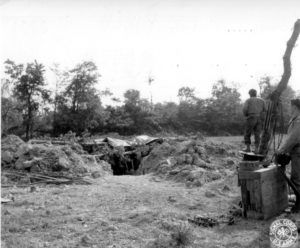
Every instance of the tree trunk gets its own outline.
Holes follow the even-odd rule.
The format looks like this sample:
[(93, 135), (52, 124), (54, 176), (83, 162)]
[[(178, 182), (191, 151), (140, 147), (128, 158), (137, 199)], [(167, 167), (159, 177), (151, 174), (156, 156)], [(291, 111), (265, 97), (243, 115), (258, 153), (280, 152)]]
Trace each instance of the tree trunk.
[(27, 99), (28, 109), (26, 124), (26, 141), (30, 140), (29, 139), (30, 133), (30, 128), (32, 116), (31, 116), (32, 114), (31, 103), (30, 99), (31, 101), (31, 95), (29, 94)]
[(29, 128), (30, 130), (29, 124), (29, 120), (27, 117), (26, 126), (26, 141), (30, 140), (29, 139)]
[(266, 156), (268, 152), (268, 146), (269, 142), (272, 137), (271, 132), (276, 128), (275, 125), (278, 107), (279, 102), (282, 92), (286, 89), (289, 79), (291, 75), (291, 63), (290, 58), (294, 47), (299, 35), (300, 31), (300, 18), (295, 22), (293, 32), (289, 40), (288, 40), (286, 49), (283, 57), (283, 61), (284, 71), (280, 81), (276, 89), (270, 94), (269, 98), (271, 102), (270, 102), (269, 106), (268, 111), (264, 125), (264, 130), (263, 128), (262, 136), (259, 147), (259, 154)]

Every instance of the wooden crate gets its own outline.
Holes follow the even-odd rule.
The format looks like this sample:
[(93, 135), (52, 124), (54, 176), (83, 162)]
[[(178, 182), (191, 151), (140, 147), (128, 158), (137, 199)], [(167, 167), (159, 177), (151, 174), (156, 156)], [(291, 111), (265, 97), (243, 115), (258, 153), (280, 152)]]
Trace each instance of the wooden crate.
[[(267, 219), (279, 214), (283, 211), (288, 207), (288, 189), (286, 181), (277, 169), (277, 167), (272, 165), (267, 168), (262, 168), (254, 171), (240, 170), (238, 172), (239, 185), (241, 186), (242, 201), (243, 209), (243, 213), (244, 217), (259, 219)], [(248, 163), (246, 160), (240, 163)], [(251, 167), (253, 167), (253, 162), (251, 162)], [(242, 167), (248, 167), (245, 165), (243, 165)]]
[(258, 161), (243, 161), (241, 162), (240, 162), (239, 166), (239, 170), (242, 171), (254, 171), (262, 168), (262, 164)]

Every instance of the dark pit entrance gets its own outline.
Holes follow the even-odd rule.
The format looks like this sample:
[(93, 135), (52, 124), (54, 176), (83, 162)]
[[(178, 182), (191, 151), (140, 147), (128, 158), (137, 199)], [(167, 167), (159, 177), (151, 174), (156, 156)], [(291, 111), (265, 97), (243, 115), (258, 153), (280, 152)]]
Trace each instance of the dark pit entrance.
[(113, 171), (113, 175), (134, 175), (138, 169), (142, 159), (141, 154), (138, 153), (140, 152), (132, 152), (127, 154), (123, 154), (116, 152), (114, 152), (114, 153), (110, 155), (108, 160), (107, 162), (111, 164), (111, 167)]
[(88, 152), (89, 154), (93, 154), (97, 156), (96, 159), (103, 160), (109, 163), (113, 172), (113, 175), (136, 175), (142, 161), (143, 157), (148, 156), (151, 151), (155, 145), (163, 143), (163, 139), (159, 138), (161, 139), (156, 139), (146, 144), (142, 145), (131, 146), (121, 147), (114, 147), (105, 142), (85, 143), (82, 144), (84, 150)]

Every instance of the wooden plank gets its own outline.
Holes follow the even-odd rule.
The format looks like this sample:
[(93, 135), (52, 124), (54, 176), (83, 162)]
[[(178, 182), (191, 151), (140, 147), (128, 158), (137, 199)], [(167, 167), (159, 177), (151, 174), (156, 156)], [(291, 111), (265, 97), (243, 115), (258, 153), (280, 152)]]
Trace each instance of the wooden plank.
[(253, 185), (251, 180), (247, 180), (247, 188), (249, 192), (248, 199), (249, 197), (249, 209), (252, 210), (253, 210), (253, 187), (252, 187)]
[(249, 182), (247, 179), (246, 183), (247, 181), (246, 188), (246, 199), (247, 209), (250, 209), (251, 204), (250, 197), (250, 191)]
[(260, 178), (260, 174), (258, 173), (255, 172), (257, 171), (238, 171), (238, 175), (240, 180), (251, 179), (258, 179)]
[(254, 180), (254, 185), (255, 189), (254, 193), (255, 201), (255, 205), (256, 211), (261, 212), (262, 212), (262, 208), (261, 193), (261, 187), (260, 180)]
[(243, 210), (243, 214), (246, 218), (247, 216), (247, 211), (249, 211), (251, 206), (250, 205), (250, 199), (249, 184), (249, 180), (242, 180), (242, 198)]
[(247, 201), (247, 193), (246, 180), (241, 180), (241, 187), (242, 199), (242, 203), (246, 205), (248, 204)]
[(241, 162), (240, 162), (239, 166), (239, 170), (242, 171), (253, 171), (257, 170), (262, 167), (261, 162), (255, 161), (243, 161)]
[(269, 168), (265, 168), (253, 171), (249, 171), (241, 170), (238, 171), (238, 175), (239, 179), (259, 179), (270, 180), (274, 180), (275, 175), (277, 175), (279, 174), (276, 167), (271, 167)]
[(256, 188), (255, 181), (257, 180), (253, 180), (251, 183), (251, 205), (253, 210), (257, 210), (256, 207), (256, 202), (257, 204), (256, 199)]

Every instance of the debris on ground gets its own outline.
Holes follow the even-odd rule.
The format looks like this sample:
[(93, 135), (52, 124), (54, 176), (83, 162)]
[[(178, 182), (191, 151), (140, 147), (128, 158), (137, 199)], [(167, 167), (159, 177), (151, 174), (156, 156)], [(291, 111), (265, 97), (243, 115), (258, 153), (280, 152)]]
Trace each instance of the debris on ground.
[[(32, 172), (46, 173), (51, 172), (66, 172), (73, 175), (82, 174), (89, 172), (96, 169), (94, 161), (91, 163), (87, 163), (83, 156), (77, 153), (69, 146), (58, 146), (41, 144), (37, 145), (37, 144), (32, 145), (32, 144), (25, 143), (19, 147), (17, 151), (13, 155), (13, 159), (11, 163), (4, 163), (3, 167), (6, 168), (21, 170), (26, 170)], [(103, 170), (100, 165), (96, 168), (99, 170)], [(91, 165), (91, 168), (88, 166)]]
[[(8, 185), (12, 182), (21, 184), (30, 184), (33, 179), (36, 180), (38, 175), (43, 178), (43, 183), (52, 183), (56, 184), (67, 183), (79, 183), (79, 178), (97, 173), (99, 178), (112, 173), (111, 166), (105, 161), (98, 158), (94, 155), (90, 155), (85, 152), (80, 144), (72, 141), (52, 140), (31, 140), (27, 143), (23, 141), (18, 137), (14, 135), (10, 135), (2, 140), (1, 154), (2, 154), (1, 162), (2, 172), (2, 184)], [(46, 175), (51, 177), (46, 180)], [(81, 183), (88, 184), (81, 180)], [(16, 178), (13, 178), (13, 174)]]
[(229, 215), (233, 216), (234, 217), (242, 217), (243, 213), (242, 204), (240, 201), (239, 205), (232, 205), (230, 209), (229, 210)]
[(93, 139), (90, 137), (81, 140), (80, 143), (84, 150), (90, 154), (95, 155), (103, 160), (107, 161), (111, 166), (114, 175), (136, 174), (142, 160), (142, 158), (148, 155), (153, 147), (164, 142), (163, 138), (152, 137), (145, 135), (139, 135), (141, 136), (136, 136), (130, 139), (123, 139), (112, 137), (107, 136), (107, 137)]
[[(208, 182), (214, 181), (226, 176), (227, 174), (227, 169), (232, 171), (235, 167), (236, 154), (232, 146), (225, 144), (219, 144), (217, 145), (206, 141), (202, 139), (187, 139), (178, 141), (173, 139), (169, 139), (160, 144), (156, 145), (142, 161), (137, 174), (144, 174), (153, 173), (160, 176), (180, 182), (184, 182), (189, 187), (198, 187)], [(216, 160), (216, 158), (221, 158), (225, 157), (231, 161), (229, 162), (224, 162), (224, 164), (220, 164)]]
[(1, 164), (8, 164), (12, 162), (13, 162), (15, 154), (20, 147), (25, 144), (25, 142), (17, 136), (13, 135), (9, 135), (1, 140)]
[(208, 227), (213, 227), (220, 224), (224, 224), (233, 225), (235, 222), (234, 217), (232, 216), (221, 215), (216, 217), (212, 217), (197, 215), (192, 219), (188, 219), (189, 222), (195, 224), (199, 226)]
[[(58, 138), (34, 139), (26, 143), (16, 136), (12, 135), (7, 136), (2, 142), (2, 158), (1, 163), (3, 169), (12, 169), (48, 175), (54, 172), (61, 176), (65, 176), (74, 177), (87, 175), (95, 179), (109, 174), (120, 175), (138, 175), (152, 173), (163, 178), (185, 183), (187, 187), (199, 187), (208, 182), (214, 181), (226, 176), (228, 171), (234, 169), (236, 163), (237, 155), (232, 145), (226, 144), (216, 144), (206, 141), (202, 135), (196, 135), (192, 137), (162, 138), (143, 135), (137, 136), (130, 139), (124, 139), (107, 136), (93, 139), (92, 137), (77, 138), (74, 133), (69, 133), (64, 136)], [(23, 182), (28, 179), (22, 178)]]
[(12, 201), (13, 200), (6, 198), (2, 198), (1, 196), (1, 203), (7, 203)]
[[(29, 173), (14, 171), (4, 171), (2, 172), (5, 176), (13, 178), (12, 179), (12, 181), (17, 178), (25, 178), (29, 179), (30, 182), (24, 185), (25, 186), (44, 183), (45, 184), (54, 184), (58, 185), (63, 184), (83, 184), (88, 185), (92, 184), (91, 182), (81, 177), (74, 177), (58, 176), (52, 175), (54, 176), (48, 176), (41, 174), (33, 173)], [(14, 186), (14, 185), (4, 184), (2, 184), (2, 187), (7, 187)], [(35, 190), (34, 187), (31, 187), (30, 190), (32, 192)], [(20, 187), (23, 185), (15, 185)]]

